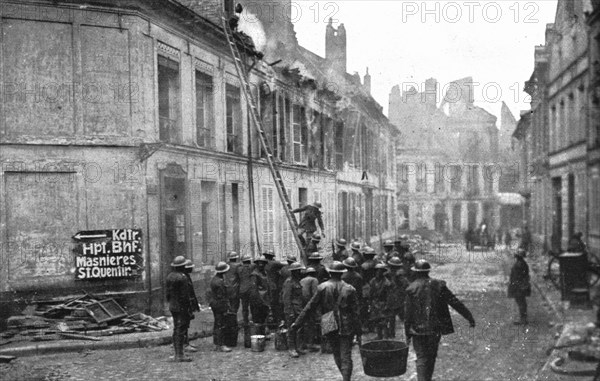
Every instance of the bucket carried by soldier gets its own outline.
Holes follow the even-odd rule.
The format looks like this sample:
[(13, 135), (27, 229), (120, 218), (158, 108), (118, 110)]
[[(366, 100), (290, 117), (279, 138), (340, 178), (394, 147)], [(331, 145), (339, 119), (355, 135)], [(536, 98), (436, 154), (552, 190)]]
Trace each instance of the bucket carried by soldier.
[(360, 351), (364, 373), (369, 376), (374, 377), (396, 377), (404, 374), (407, 369), (407, 361), (409, 349), (407, 344), (401, 341), (383, 340), (377, 340), (360, 345)]

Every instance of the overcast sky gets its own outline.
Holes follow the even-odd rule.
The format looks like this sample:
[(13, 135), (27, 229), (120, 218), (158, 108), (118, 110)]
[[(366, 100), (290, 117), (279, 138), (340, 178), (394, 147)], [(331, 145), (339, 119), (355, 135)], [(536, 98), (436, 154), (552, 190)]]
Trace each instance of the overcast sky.
[(325, 55), (325, 28), (328, 17), (334, 18), (334, 26), (344, 23), (347, 33), (348, 72), (358, 71), (363, 77), (367, 65), (372, 76), (372, 93), (387, 114), (389, 92), (393, 85), (408, 86), (417, 82), (421, 87), (426, 78), (435, 77), (443, 87), (453, 80), (471, 76), (476, 84), (474, 93), (476, 104), (499, 117), (501, 102), (505, 101), (518, 120), (519, 111), (529, 109), (528, 100), (522, 90), (524, 81), (529, 79), (533, 69), (534, 46), (544, 44), (545, 24), (554, 22), (557, 0), (442, 1), (354, 0), (332, 1), (295, 0), (292, 17), (300, 44), (321, 56)]

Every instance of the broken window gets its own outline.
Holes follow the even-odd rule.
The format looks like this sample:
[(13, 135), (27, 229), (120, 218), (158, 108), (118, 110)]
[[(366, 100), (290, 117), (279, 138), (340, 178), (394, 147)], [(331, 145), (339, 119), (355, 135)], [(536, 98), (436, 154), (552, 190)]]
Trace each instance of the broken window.
[(179, 62), (161, 55), (158, 55), (158, 77), (159, 137), (161, 141), (171, 143), (181, 143), (180, 106)]
[[(260, 86), (260, 114), (265, 132), (267, 143), (270, 147), (274, 158), (277, 157), (278, 152), (277, 147), (278, 147), (277, 140), (277, 131), (275, 101), (275, 96), (266, 86)], [(265, 157), (266, 155), (265, 151), (260, 146), (261, 153), (261, 157)]]
[(214, 125), (213, 78), (209, 75), (197, 70), (195, 75), (196, 83), (196, 144), (201, 147), (214, 148)]
[(226, 121), (227, 143), (227, 152), (236, 153), (241, 153), (241, 143), (240, 139), (242, 126), (241, 111), (240, 92), (239, 88), (232, 85), (226, 84)]

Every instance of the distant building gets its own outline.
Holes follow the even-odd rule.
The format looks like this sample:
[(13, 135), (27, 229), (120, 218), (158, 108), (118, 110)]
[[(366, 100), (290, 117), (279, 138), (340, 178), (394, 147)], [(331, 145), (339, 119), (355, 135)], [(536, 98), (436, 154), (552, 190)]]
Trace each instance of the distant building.
[(498, 199), (498, 129), (496, 125), (497, 118), (481, 108), (474, 105), (471, 98), (473, 82), (471, 78), (465, 78), (451, 83), (439, 107), (437, 103), (439, 85), (435, 79), (426, 79), (423, 91), (413, 88), (403, 91), (397, 86), (393, 87), (390, 94), (389, 111), (390, 121), (398, 127), (402, 134), (397, 147), (398, 211), (400, 218), (400, 228), (409, 230), (426, 229), (449, 233), (458, 233), (470, 227), (476, 228), (483, 223), (494, 229), (500, 225)]

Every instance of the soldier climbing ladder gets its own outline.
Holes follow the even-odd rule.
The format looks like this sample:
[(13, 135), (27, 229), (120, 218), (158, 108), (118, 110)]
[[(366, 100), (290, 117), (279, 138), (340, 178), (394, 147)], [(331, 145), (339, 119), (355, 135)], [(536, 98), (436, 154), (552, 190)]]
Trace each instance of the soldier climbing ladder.
[(262, 122), (258, 113), (257, 107), (247, 78), (247, 74), (242, 66), (243, 62), (231, 28), (227, 17), (222, 17), (223, 30), (224, 30), (237, 73), (240, 80), (243, 94), (249, 109), (252, 121), (258, 133), (260, 143), (262, 148), (265, 152), (268, 165), (270, 172), (273, 177), (277, 191), (283, 205), (284, 210), (302, 257), (304, 263), (306, 264), (306, 254), (298, 233), (299, 226), (295, 216), (291, 211), (292, 209), (291, 203), (283, 182), (280, 172), (273, 160), (272, 150), (266, 137)]

